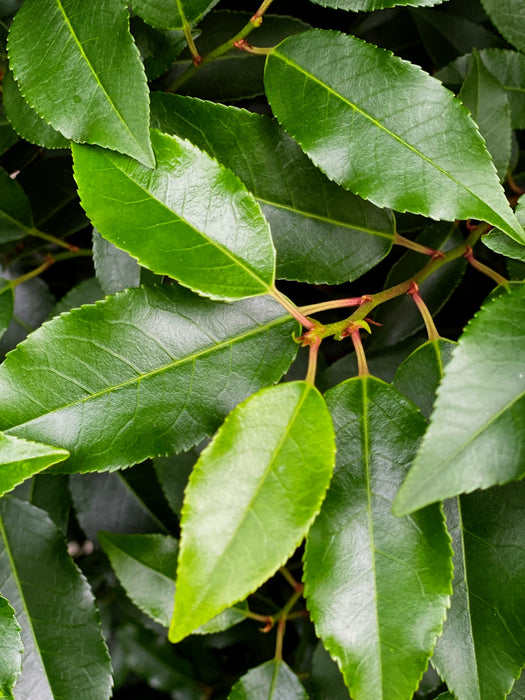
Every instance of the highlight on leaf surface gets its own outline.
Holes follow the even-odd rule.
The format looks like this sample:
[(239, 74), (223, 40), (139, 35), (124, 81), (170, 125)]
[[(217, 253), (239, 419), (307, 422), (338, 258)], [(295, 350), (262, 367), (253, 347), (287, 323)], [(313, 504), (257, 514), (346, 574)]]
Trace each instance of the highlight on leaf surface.
[(176, 583), (175, 608), (170, 631), (170, 641), (177, 642), (220, 612), (253, 592), (283, 565), (301, 542), (318, 512), (330, 480), (334, 464), (335, 448), (332, 421), (321, 394), (307, 382), (290, 382), (262, 390), (248, 399), (231, 413), (195, 465), (185, 495), (181, 524), (181, 539)]
[(69, 452), (63, 449), (10, 436), (0, 432), (0, 496), (10, 491), (26, 479), (52, 465), (63, 461), (69, 457)]

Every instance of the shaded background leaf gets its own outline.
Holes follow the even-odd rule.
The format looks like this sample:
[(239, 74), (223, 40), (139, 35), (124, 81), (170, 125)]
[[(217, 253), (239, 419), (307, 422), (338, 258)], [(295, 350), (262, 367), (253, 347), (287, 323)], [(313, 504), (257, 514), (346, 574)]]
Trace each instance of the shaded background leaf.
[(21, 663), (22, 659), (23, 647), (22, 640), (20, 634), (21, 629), (16, 619), (14, 609), (4, 597), (0, 596), (0, 689), (1, 697), (8, 698), (13, 698), (12, 690), (22, 669)]

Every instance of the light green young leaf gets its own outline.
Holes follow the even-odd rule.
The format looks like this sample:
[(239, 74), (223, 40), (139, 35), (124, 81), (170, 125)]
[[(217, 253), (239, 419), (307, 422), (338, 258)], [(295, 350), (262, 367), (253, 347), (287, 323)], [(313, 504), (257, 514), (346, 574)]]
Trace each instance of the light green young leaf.
[(451, 589), (452, 570), (450, 545), (440, 508), (436, 505), (403, 520), (392, 515), (391, 506), (394, 496), (410, 465), (426, 425), (421, 414), (392, 387), (372, 376), (353, 378), (326, 392), (326, 400), (334, 420), (338, 453), (335, 475), (320, 513), (308, 535), (305, 553), (305, 596), (317, 633), (330, 653), (337, 661), (354, 700), (411, 700), (425, 669), (444, 619)]
[(176, 95), (153, 93), (152, 98), (152, 123), (162, 130), (187, 139), (207, 152), (233, 171), (255, 197), (269, 222), (277, 252), (277, 277), (317, 283), (335, 284), (353, 280), (377, 264), (391, 250), (395, 224), (391, 212), (376, 207), (329, 181), (308, 159), (297, 144), (280, 129), (276, 122), (268, 117), (236, 108)]
[(165, 0), (131, 0), (130, 4), (134, 12), (138, 15), (146, 22), (154, 27), (170, 29), (182, 29), (185, 23), (191, 24), (198, 21), (201, 17), (215, 5), (220, 0), (177, 0), (169, 2)]
[(525, 3), (521, 0), (482, 0), (482, 4), (493, 23), (505, 39), (522, 51), (525, 51)]
[(297, 677), (286, 663), (281, 660), (274, 659), (252, 669), (240, 679), (231, 690), (227, 700), (307, 700), (308, 697), (304, 688)]
[(100, 0), (96, 3), (87, 3), (82, 0), (34, 0), (24, 4), (16, 15), (9, 32), (8, 45), (10, 66), (24, 98), (44, 120), (68, 139), (75, 141), (93, 143), (125, 153), (150, 167), (154, 167), (155, 163), (149, 137), (149, 109), (146, 79), (138, 51), (129, 32), (129, 17), (124, 3), (120, 0)]
[(105, 295), (112, 294), (127, 288), (140, 286), (140, 267), (135, 259), (130, 256), (127, 252), (118, 248), (109, 241), (102, 237), (98, 231), (93, 229), (93, 260), (96, 276)]
[(139, 260), (141, 264), (159, 274), (169, 275), (194, 290), (211, 297), (229, 300), (268, 293), (274, 281), (275, 255), (269, 227), (253, 197), (233, 173), (186, 141), (152, 130), (152, 140), (158, 167), (153, 171), (125, 156), (92, 146), (73, 146), (74, 166), (82, 205), (101, 235)]
[(54, 464), (64, 461), (70, 455), (66, 450), (44, 444), (29, 441), (0, 433), (0, 496), (10, 491), (26, 479)]
[(311, 0), (311, 1), (324, 7), (330, 7), (336, 9), (340, 9), (352, 11), (371, 11), (398, 6), (427, 7), (437, 5), (446, 0)]
[(318, 512), (331, 477), (335, 450), (332, 422), (321, 395), (313, 386), (305, 382), (291, 382), (262, 390), (237, 407), (229, 416), (210, 444), (202, 453), (192, 473), (185, 495), (181, 524), (181, 540), (177, 576), (174, 616), (170, 630), (170, 640), (177, 642), (226, 608), (243, 599), (269, 578), (290, 557), (305, 535)]
[(66, 544), (61, 533), (44, 511), (16, 498), (5, 497), (0, 500), (0, 588), (15, 610), (17, 618), (21, 626), (24, 649), (21, 674), (16, 685), (16, 698), (60, 698), (64, 700), (104, 700), (110, 697), (112, 681), (110, 660), (100, 627), (99, 614), (88, 583), (67, 553)]
[(187, 449), (214, 431), (233, 407), (259, 388), (272, 384), (280, 378), (296, 355), (297, 346), (292, 337), (296, 324), (273, 299), (269, 297), (224, 304), (208, 301), (175, 286), (129, 289), (92, 306), (86, 306), (59, 317), (41, 327), (11, 354), (0, 367), (0, 430), (8, 430), (9, 434), (40, 442), (51, 442), (70, 451), (71, 457), (58, 469), (67, 472), (116, 469), (138, 463), (147, 458)]
[(498, 172), (500, 180), (504, 180), (506, 176), (511, 153), (511, 128), (510, 107), (506, 92), (499, 80), (486, 68), (477, 50), (473, 50), (472, 64), (459, 93), (458, 97), (469, 110), (473, 118), (478, 125), (481, 133)]
[(399, 515), (414, 511), (430, 503), (463, 493), (521, 478), (525, 473), (525, 429), (522, 418), (525, 404), (525, 347), (522, 341), (522, 331), (525, 320), (525, 286), (519, 285), (510, 292), (489, 301), (469, 324), (460, 339), (451, 361), (446, 367), (443, 381), (440, 387), (431, 423), (414, 464), (396, 498), (394, 510)]
[(17, 679), (21, 672), (22, 654), (24, 650), (20, 633), (21, 629), (16, 619), (14, 609), (4, 597), (0, 596), (0, 697), (12, 700), (13, 696), (12, 691)]
[(506, 697), (525, 662), (525, 601), (523, 595), (525, 563), (525, 540), (523, 530), (523, 519), (525, 515), (525, 481), (447, 500), (444, 505), (448, 527), (453, 539), (454, 559), (454, 592), (442, 635), (437, 643), (432, 661), (454, 695), (461, 700), (481, 700)]
[(14, 289), (8, 280), (0, 278), (0, 338), (7, 329), (12, 319), (14, 308)]
[(476, 126), (460, 102), (437, 81), (417, 67), (357, 38), (331, 31), (313, 30), (285, 40), (268, 55), (265, 76), (266, 92), (274, 114), (310, 157), (330, 178), (359, 195), (379, 205), (445, 220), (476, 218), (496, 225), (518, 241), (525, 241), (525, 234), (512, 213), (483, 140)]
[[(490, 249), (507, 257), (525, 262), (525, 246), (515, 241), (498, 229), (492, 229), (490, 232), (482, 237), (483, 243)], [(516, 208), (515, 213), (518, 220), (522, 225), (525, 225), (525, 198), (521, 197)]]

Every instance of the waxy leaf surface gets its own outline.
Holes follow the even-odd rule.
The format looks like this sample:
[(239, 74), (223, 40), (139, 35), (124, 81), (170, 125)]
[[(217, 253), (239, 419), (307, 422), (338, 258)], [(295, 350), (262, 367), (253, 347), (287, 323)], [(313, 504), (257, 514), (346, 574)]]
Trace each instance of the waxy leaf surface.
[(20, 634), (20, 626), (16, 619), (14, 610), (6, 599), (0, 596), (0, 697), (9, 699), (13, 699), (12, 690), (22, 669), (21, 664), (22, 660), (23, 646)]
[(152, 123), (162, 130), (187, 139), (207, 152), (233, 171), (255, 197), (269, 222), (277, 252), (277, 277), (317, 283), (335, 284), (355, 279), (378, 263), (391, 249), (395, 222), (390, 212), (378, 208), (329, 181), (308, 159), (297, 144), (269, 117), (230, 107), (181, 96), (156, 93), (152, 96)]
[(305, 596), (317, 633), (332, 656), (337, 660), (354, 700), (411, 700), (425, 669), (446, 613), (452, 580), (451, 549), (439, 506), (425, 509), (412, 517), (396, 518), (391, 511), (392, 501), (412, 461), (426, 424), (418, 410), (392, 387), (369, 376), (351, 379), (326, 392), (327, 405), (333, 417), (337, 444), (337, 462), (333, 479), (320, 513), (308, 535), (305, 553)]
[(521, 0), (482, 0), (482, 4), (493, 23), (505, 39), (522, 51), (525, 51), (525, 3)]
[(281, 660), (274, 659), (252, 669), (240, 679), (231, 689), (228, 700), (307, 700), (308, 696), (304, 688), (297, 677), (286, 663)]
[(395, 510), (398, 514), (410, 512), (430, 503), (463, 493), (521, 478), (525, 473), (525, 370), (525, 347), (523, 343), (523, 325), (525, 321), (525, 287), (520, 285), (509, 293), (489, 301), (469, 324), (460, 339), (451, 361), (446, 367), (443, 381), (439, 389), (432, 420), (414, 464), (396, 499)]
[(184, 450), (211, 434), (234, 406), (255, 391), (278, 380), (288, 367), (298, 350), (291, 336), (296, 324), (271, 297), (242, 301), (235, 304), (220, 304), (203, 299), (177, 287), (155, 287), (128, 290), (93, 306), (85, 306), (55, 319), (38, 330), (0, 366), (0, 431), (9, 429), (9, 434), (40, 442), (51, 442), (70, 451), (72, 457), (59, 468), (68, 472), (116, 469), (137, 463), (147, 458)]
[(131, 0), (130, 4), (133, 10), (147, 23), (157, 28), (182, 29), (185, 23), (194, 23), (199, 19), (219, 1), (217, 0), (171, 0), (167, 2), (164, 0)]
[(274, 279), (275, 255), (269, 227), (253, 197), (234, 174), (188, 142), (152, 130), (152, 140), (158, 165), (153, 171), (125, 156), (95, 147), (74, 145), (73, 150), (75, 174), (83, 207), (101, 235), (136, 258), (155, 273), (169, 275), (194, 290), (211, 297), (229, 300), (268, 293)]
[(331, 31), (313, 30), (285, 40), (268, 55), (265, 73), (266, 93), (275, 116), (321, 170), (341, 185), (381, 206), (447, 220), (478, 218), (498, 226), (517, 240), (525, 240), (525, 235), (508, 204), (483, 140), (465, 108), (437, 81), (417, 67), (357, 38)]
[(6, 496), (0, 500), (0, 588), (15, 610), (17, 618), (21, 626), (24, 649), (21, 674), (16, 685), (16, 697), (22, 698), (74, 700), (104, 700), (111, 696), (111, 667), (99, 620), (99, 615), (89, 584), (67, 553), (66, 544), (62, 534), (44, 511), (16, 498)]
[(291, 382), (262, 390), (248, 399), (231, 413), (210, 444), (202, 453), (192, 473), (185, 494), (181, 524), (181, 536), (174, 615), (169, 638), (175, 643), (226, 608), (243, 599), (261, 585), (290, 557), (305, 535), (319, 510), (332, 474), (335, 449), (332, 422), (321, 395), (313, 386), (305, 382)]
[(506, 697), (525, 662), (525, 604), (523, 593), (525, 582), (525, 537), (523, 531), (523, 521), (525, 514), (525, 482), (521, 481), (448, 500), (444, 504), (448, 528), (453, 538), (454, 560), (454, 591), (442, 635), (438, 640), (432, 660), (450, 690), (461, 700), (489, 700)]
[(149, 137), (149, 105), (146, 78), (138, 51), (129, 32), (129, 17), (124, 3), (119, 0), (100, 0), (96, 4), (80, 0), (34, 0), (24, 4), (15, 17), (10, 29), (8, 43), (10, 66), (24, 98), (47, 123), (73, 141), (93, 143), (125, 153), (152, 168), (155, 164)]
[(17, 438), (0, 433), (0, 496), (11, 490), (26, 479), (50, 466), (66, 459), (70, 455), (66, 450)]

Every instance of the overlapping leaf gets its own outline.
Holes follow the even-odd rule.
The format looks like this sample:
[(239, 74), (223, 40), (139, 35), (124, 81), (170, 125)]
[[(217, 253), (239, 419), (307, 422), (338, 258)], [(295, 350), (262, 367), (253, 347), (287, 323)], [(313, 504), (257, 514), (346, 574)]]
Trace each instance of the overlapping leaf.
[(445, 616), (452, 575), (450, 544), (439, 506), (428, 508), (409, 518), (396, 518), (391, 511), (392, 500), (410, 465), (426, 423), (415, 407), (390, 386), (372, 377), (357, 377), (327, 391), (326, 400), (334, 420), (338, 454), (335, 474), (320, 513), (307, 538), (304, 581), (308, 608), (323, 643), (337, 661), (354, 700), (385, 699), (410, 700), (425, 669)]
[(148, 94), (145, 75), (138, 51), (129, 32), (129, 18), (124, 4), (119, 0), (101, 0), (96, 3), (86, 3), (82, 0), (34, 0), (23, 5), (17, 14), (10, 29), (8, 43), (10, 66), (23, 96), (30, 106), (55, 129), (73, 141), (93, 143), (125, 153), (151, 167), (155, 164), (149, 138)]
[(0, 697), (13, 699), (12, 690), (21, 671), (21, 666), (23, 647), (20, 632), (20, 627), (15, 616), (15, 612), (9, 603), (5, 598), (0, 596)]
[(22, 698), (60, 698), (64, 700), (104, 700), (111, 696), (111, 669), (109, 656), (104, 642), (97, 609), (88, 583), (68, 555), (62, 533), (55, 526), (44, 511), (14, 497), (5, 497), (0, 500), (0, 588), (15, 610), (17, 618), (21, 626), (24, 649), (21, 674), (16, 685), (16, 696)]
[(520, 0), (482, 0), (482, 4), (493, 23), (502, 35), (512, 44), (522, 51), (525, 51), (525, 4)]
[(125, 250), (154, 272), (171, 276), (192, 289), (214, 298), (231, 299), (268, 293), (274, 280), (275, 256), (269, 227), (253, 197), (234, 174), (188, 142), (153, 131), (152, 139), (158, 166), (152, 171), (128, 157), (95, 147), (74, 145), (73, 149), (75, 174), (83, 207), (99, 232), (118, 247)]
[(235, 172), (250, 192), (254, 194), (271, 226), (272, 235), (277, 251), (277, 277), (315, 283), (340, 283), (355, 279), (379, 262), (391, 249), (395, 224), (391, 213), (376, 207), (329, 181), (314, 167), (295, 142), (286, 135), (271, 118), (235, 108), (175, 95), (156, 93), (152, 97), (152, 123), (164, 131), (186, 138)]
[(0, 243), (4, 243), (22, 238), (29, 233), (33, 225), (33, 219), (30, 202), (21, 186), (13, 179), (9, 175), (5, 170), (0, 169)]
[(72, 456), (59, 469), (72, 472), (113, 469), (137, 463), (147, 458), (186, 449), (214, 431), (228, 412), (239, 402), (259, 388), (275, 382), (286, 370), (297, 351), (291, 335), (295, 324), (271, 298), (262, 298), (230, 304), (213, 303), (174, 286), (129, 290), (92, 306), (86, 306), (51, 321), (36, 332), (0, 365), (0, 429), (29, 440), (51, 442), (70, 451)]
[(54, 464), (58, 463), (66, 459), (70, 455), (66, 450), (44, 444), (29, 441), (0, 433), (0, 496), (10, 491), (24, 480)]
[(307, 382), (291, 382), (260, 391), (234, 410), (199, 459), (192, 473), (185, 495), (181, 525), (182, 531), (178, 566), (174, 614), (169, 638), (175, 643), (226, 608), (243, 599), (269, 578), (292, 554), (308, 530), (319, 509), (329, 483), (333, 467), (335, 446), (331, 419), (320, 393)]
[(127, 288), (140, 286), (140, 267), (135, 259), (126, 252), (118, 248), (100, 235), (98, 231), (93, 230), (93, 259), (96, 275), (104, 294), (112, 294)]
[(354, 11), (372, 11), (402, 5), (407, 5), (415, 7), (427, 7), (442, 3), (445, 0), (310, 0), (325, 7)]
[[(515, 241), (501, 231), (493, 228), (489, 233), (483, 236), (482, 240), (485, 245), (492, 250), (505, 256), (525, 262), (525, 246)], [(515, 211), (517, 219), (523, 226), (525, 223), (525, 198), (521, 197)]]
[(274, 659), (252, 669), (233, 686), (227, 700), (307, 700), (307, 693), (297, 677), (285, 662), (281, 660)]
[(274, 114), (310, 157), (329, 177), (350, 190), (380, 205), (446, 220), (477, 218), (498, 226), (516, 240), (525, 240), (525, 235), (509, 206), (482, 138), (463, 106), (439, 83), (415, 66), (355, 37), (323, 30), (313, 30), (285, 40), (268, 55), (265, 76), (266, 92)]
[(217, 0), (176, 0), (168, 3), (164, 0), (131, 0), (130, 4), (133, 10), (149, 24), (159, 28), (182, 29), (185, 23), (191, 24), (198, 20), (219, 1)]
[(0, 338), (7, 329), (12, 319), (14, 308), (14, 289), (8, 280), (0, 278)]
[(525, 386), (525, 348), (522, 341), (523, 325), (525, 321), (525, 286), (519, 285), (509, 293), (488, 302), (471, 322), (463, 334), (445, 373), (438, 395), (432, 421), (413, 466), (396, 499), (395, 511), (400, 514), (413, 511), (429, 503), (459, 494), (521, 478), (525, 472), (525, 427), (523, 421)]

